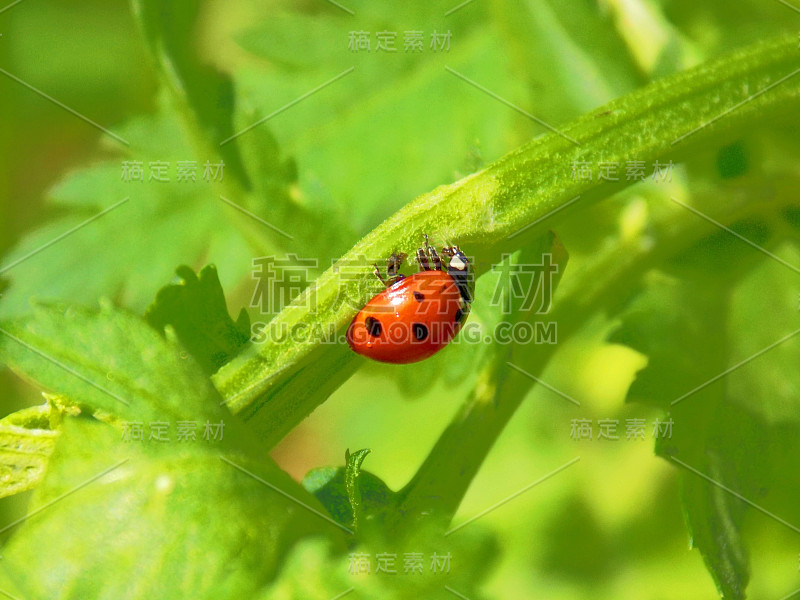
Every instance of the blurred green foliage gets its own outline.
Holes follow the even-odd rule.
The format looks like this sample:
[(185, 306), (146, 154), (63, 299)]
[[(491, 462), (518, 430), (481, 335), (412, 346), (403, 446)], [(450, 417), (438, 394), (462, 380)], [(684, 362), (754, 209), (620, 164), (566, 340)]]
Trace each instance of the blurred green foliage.
[[(0, 319), (0, 359), (36, 385), (0, 372), (2, 415), (41, 403), (40, 388), (56, 392), (44, 407), (15, 413), (0, 422), (3, 491), (36, 490), (0, 502), (0, 528), (39, 507), (26, 523), (0, 530), (5, 544), (0, 590), (23, 598), (164, 597), (332, 598), (344, 593), (367, 598), (465, 597), (632, 598), (780, 598), (796, 589), (800, 480), (797, 476), (800, 338), (798, 331), (798, 88), (784, 48), (800, 28), (800, 15), (780, 2), (531, 0), (458, 3), (439, 0), (384, 6), (364, 2), (144, 0), (103, 3), (85, 0), (68, 8), (50, 0), (0, 9), (0, 160)], [(558, 325), (558, 345), (456, 343), (425, 363), (400, 367), (361, 363), (342, 348), (249, 347), (212, 380), (209, 376), (241, 350), (249, 321), (304, 320), (302, 305), (286, 306), (295, 289), (277, 290), (269, 307), (254, 306), (253, 259), (272, 255), (315, 259), (300, 287), (331, 280), (330, 263), (349, 250), (412, 249), (422, 223), (439, 243), (453, 234), (477, 260), (479, 281), (471, 322), (486, 336), (499, 321), (532, 319), (527, 313), (504, 314), (490, 299), (514, 294), (490, 262), (531, 262), (548, 250), (560, 257), (559, 285), (547, 316)], [(229, 422), (224, 444), (132, 445), (119, 440), (124, 421), (161, 419)], [(564, 212), (573, 158), (619, 162), (619, 184), (576, 182), (583, 199)], [(230, 397), (254, 380), (274, 386), (272, 402), (260, 410), (269, 434), (229, 415), (223, 399), (249, 419), (264, 397), (237, 404)], [(701, 124), (733, 106), (731, 118), (671, 149), (664, 133), (686, 121)], [(492, 238), (553, 209), (560, 213), (510, 243)], [(581, 461), (462, 527), (468, 520), (579, 457)], [(579, 150), (555, 134), (525, 142), (548, 131), (538, 120), (574, 132), (587, 147)], [(625, 180), (625, 160), (646, 160), (648, 173), (638, 184)], [(14, 78), (56, 99), (128, 142), (106, 135)], [(424, 554), (423, 574), (404, 574), (404, 553)], [(376, 51), (377, 32), (395, 32), (397, 53)], [(601, 419), (618, 420), (618, 440), (596, 438)], [(179, 161), (197, 161), (197, 181), (177, 181)], [(203, 181), (203, 164), (225, 161), (223, 180)], [(654, 159), (675, 162), (667, 182), (652, 177)], [(626, 439), (627, 419), (645, 420), (645, 439)], [(395, 573), (376, 573), (376, 554), (396, 555)], [(125, 199), (122, 204), (44, 250), (38, 248)], [(592, 421), (593, 440), (573, 439), (576, 419)], [(170, 182), (149, 180), (148, 166), (168, 162)], [(368, 33), (371, 52), (349, 48), (353, 31)], [(127, 181), (124, 172), (133, 160), (144, 165), (144, 182)], [(405, 52), (407, 31), (422, 31), (422, 51)], [(432, 572), (432, 554), (452, 556), (447, 574)], [(447, 51), (430, 47), (433, 31), (452, 33)], [(372, 572), (354, 574), (354, 554), (369, 557)], [(652, 434), (655, 420), (673, 422), (669, 439)], [(115, 464), (114, 476), (71, 492)], [(769, 38), (778, 42), (712, 62)], [(346, 323), (354, 309), (345, 307), (328, 320)], [(695, 66), (683, 79), (662, 79)]]

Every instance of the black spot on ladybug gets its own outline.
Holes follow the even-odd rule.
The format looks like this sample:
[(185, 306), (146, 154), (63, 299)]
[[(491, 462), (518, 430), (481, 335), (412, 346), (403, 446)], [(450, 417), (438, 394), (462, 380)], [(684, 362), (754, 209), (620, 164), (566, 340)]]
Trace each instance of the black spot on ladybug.
[(443, 284), (441, 288), (441, 291), (444, 292), (447, 288), (447, 284)]
[(424, 324), (418, 323), (413, 323), (412, 327), (414, 335), (417, 341), (422, 341), (427, 338), (429, 333), (427, 328)]
[(422, 302), (424, 299), (424, 295), (421, 293), (417, 291), (414, 291), (413, 294), (414, 299), (419, 302)]
[(365, 318), (365, 326), (369, 335), (373, 337), (379, 337), (382, 331), (382, 327), (379, 321), (375, 318), (370, 316)]

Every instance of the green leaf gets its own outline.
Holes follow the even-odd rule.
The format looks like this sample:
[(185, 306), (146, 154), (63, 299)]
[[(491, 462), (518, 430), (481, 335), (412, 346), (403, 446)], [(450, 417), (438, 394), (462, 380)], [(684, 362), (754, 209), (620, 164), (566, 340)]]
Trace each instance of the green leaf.
[[(223, 189), (229, 200), (254, 211), (269, 227), (253, 233), (253, 223), (238, 215), (240, 227), (256, 240), (254, 245), (258, 248), (265, 234), (272, 234), (278, 247), (286, 244), (286, 240), (314, 241), (323, 259), (333, 249), (346, 229), (344, 219), (332, 221), (324, 219), (329, 210), (310, 211), (295, 201), (289, 188), (296, 182), (297, 174), (294, 162), (281, 157), (276, 143), (269, 131), (262, 127), (257, 134), (249, 134), (243, 143), (240, 136), (262, 117), (252, 103), (243, 101), (241, 89), (237, 95), (235, 107), (234, 87), (230, 76), (209, 65), (198, 54), (194, 41), (199, 19), (209, 3), (202, 0), (135, 0), (134, 7), (151, 51), (195, 153), (222, 157), (231, 168), (236, 181), (228, 179)], [(338, 221), (340, 229), (330, 227)], [(306, 225), (298, 229), (297, 222)], [(272, 97), (271, 89), (265, 96)]]
[[(355, 534), (348, 559), (361, 555), (371, 560), (370, 578), (355, 574), (342, 556), (332, 553), (320, 543), (314, 552), (306, 544), (298, 546), (296, 552), (307, 557), (306, 567), (310, 564), (329, 573), (324, 584), (310, 589), (309, 579), (313, 574), (298, 577), (297, 567), (292, 557), (280, 580), (269, 589), (276, 594), (281, 590), (290, 597), (321, 597), (321, 589), (329, 590), (330, 580), (336, 581), (340, 591), (355, 586), (364, 596), (403, 600), (431, 596), (441, 592), (444, 576), (448, 583), (474, 598), (482, 598), (478, 590), (490, 571), (500, 552), (495, 538), (479, 526), (460, 535), (458, 539), (444, 537), (440, 528), (430, 526), (430, 522), (416, 521), (408, 529), (399, 530), (394, 527), (398, 509), (399, 496), (390, 490), (380, 478), (357, 467), (369, 451), (363, 450), (347, 455), (345, 467), (328, 467), (311, 470), (303, 480), (304, 487), (316, 496), (340, 523), (353, 524), (354, 506), (358, 515)], [(429, 562), (435, 554), (441, 557), (450, 556), (447, 572), (432, 572), (429, 564), (425, 564), (423, 571), (411, 577), (404, 577), (403, 557), (407, 553), (419, 553)], [(395, 558), (395, 573), (381, 573), (376, 570), (375, 558), (377, 554)], [(357, 482), (349, 483), (356, 468), (358, 472)]]
[[(295, 164), (284, 156), (265, 127), (221, 146), (221, 136), (240, 130), (257, 119), (255, 109), (234, 107), (226, 76), (208, 70), (197, 56), (191, 38), (199, 2), (189, 0), (166, 3), (142, 2), (138, 4), (149, 45), (166, 84), (153, 114), (134, 117), (114, 129), (131, 144), (110, 158), (69, 173), (46, 194), (48, 220), (27, 233), (3, 259), (0, 273), (11, 283), (0, 304), (0, 316), (25, 315), (31, 297), (88, 304), (103, 296), (112, 296), (136, 312), (145, 311), (163, 281), (170, 279), (176, 265), (211, 262), (219, 266), (225, 288), (230, 290), (247, 276), (254, 256), (284, 255), (291, 242), (301, 248), (314, 244), (322, 264), (341, 251), (349, 237), (345, 219), (333, 220), (327, 210), (310, 210), (297, 201)], [(184, 161), (196, 163), (196, 181), (177, 181), (178, 163)], [(139, 163), (144, 171), (144, 181), (124, 180), (125, 163)], [(150, 180), (156, 162), (168, 163), (167, 181)], [(218, 177), (203, 178), (206, 162), (213, 166), (222, 161), (225, 165)], [(257, 216), (257, 220), (225, 202), (222, 198)], [(48, 246), (69, 231), (69, 235), (52, 247)], [(81, 278), (63, 275), (82, 271)], [(108, 240), (115, 240), (113, 252), (109, 251)]]
[[(773, 429), (783, 424), (796, 428), (800, 426), (800, 356), (800, 335), (790, 336), (800, 328), (800, 296), (797, 291), (800, 275), (785, 265), (771, 259), (759, 257), (760, 261), (737, 285), (732, 294), (731, 303), (731, 315), (728, 329), (731, 340), (731, 353), (737, 357), (750, 357), (781, 340), (784, 340), (761, 359), (755, 359), (752, 364), (730, 374), (727, 384), (732, 401), (748, 412), (759, 416), (768, 428)], [(769, 245), (769, 249), (788, 264), (800, 267), (800, 252), (795, 238), (790, 241)]]
[[(781, 398), (780, 390), (790, 391), (787, 385), (773, 386), (778, 373), (791, 386), (797, 385), (795, 371), (787, 366), (797, 361), (797, 344), (786, 343), (786, 348), (765, 360), (725, 373), (732, 365), (781, 338), (797, 319), (789, 290), (793, 274), (777, 262), (769, 261), (747, 246), (752, 258), (758, 258), (757, 267), (730, 292), (728, 278), (737, 276), (749, 262), (739, 260), (723, 279), (718, 275), (720, 258), (717, 245), (695, 245), (693, 260), (684, 265), (682, 280), (655, 274), (624, 313), (622, 326), (612, 339), (627, 344), (648, 356), (648, 366), (638, 374), (629, 392), (629, 400), (653, 403), (664, 408), (673, 423), (671, 436), (658, 438), (657, 453), (681, 469), (681, 493), (691, 542), (700, 552), (723, 598), (743, 599), (749, 579), (749, 560), (741, 525), (748, 505), (740, 497), (763, 500), (765, 492), (775, 485), (771, 473), (780, 473), (785, 464), (774, 464), (773, 440), (780, 437), (774, 425), (785, 421), (776, 416), (795, 399), (791, 394)], [(776, 306), (769, 325), (760, 327), (757, 334), (752, 331), (752, 323), (762, 320), (764, 301)], [(790, 422), (797, 427), (796, 411)], [(708, 273), (718, 272), (713, 280)]]
[(610, 0), (608, 8), (620, 37), (627, 45), (628, 51), (640, 70), (652, 77), (657, 77), (696, 65), (699, 61), (700, 54), (689, 39), (666, 17), (662, 8), (656, 3), (645, 0), (634, 0), (627, 2)]
[(595, 3), (582, 0), (568, 4), (550, 1), (539, 2), (512, 0), (500, 0), (491, 4), (492, 14), (507, 40), (506, 50), (514, 64), (516, 73), (525, 74), (529, 81), (531, 101), (537, 115), (551, 122), (576, 117), (635, 88), (642, 78), (637, 72), (624, 44), (613, 29), (607, 14)]
[[(625, 310), (621, 327), (611, 336), (610, 341), (627, 345), (647, 355), (648, 366), (638, 373), (629, 390), (628, 401), (650, 403), (668, 410), (671, 402), (715, 375), (715, 365), (724, 364), (726, 352), (722, 344), (708, 344), (701, 350), (687, 351), (686, 340), (724, 340), (724, 319), (722, 307), (727, 303), (716, 286), (712, 289), (668, 276), (658, 272), (648, 274), (644, 282), (644, 292), (634, 298)], [(715, 353), (698, 362), (698, 354)], [(669, 373), (680, 373), (681, 377), (674, 377)]]
[(758, 42), (782, 29), (791, 28), (791, 12), (787, 15), (788, 8), (778, 3), (765, 3), (758, 0), (744, 0), (735, 4), (719, 3), (719, 7), (725, 6), (725, 10), (709, 10), (709, 5), (696, 3), (691, 0), (675, 0), (667, 4), (661, 4), (661, 9), (680, 32), (691, 32), (692, 41), (703, 50), (705, 55), (710, 55), (731, 50), (741, 46)]
[(20, 590), (12, 580), (10, 575), (3, 564), (0, 562), (0, 587), (7, 596), (12, 597), (20, 597), (22, 593)]
[(185, 266), (179, 267), (176, 272), (180, 280), (163, 287), (158, 293), (154, 302), (148, 309), (145, 315), (146, 320), (159, 331), (172, 327), (181, 343), (209, 375), (215, 372), (235, 355), (250, 338), (250, 323), (248, 313), (242, 308), (236, 323), (229, 316), (223, 291), (214, 266), (210, 265), (203, 268), (197, 276), (191, 268)]
[[(47, 193), (48, 208), (57, 216), (29, 232), (2, 262), (11, 283), (0, 304), (0, 315), (17, 316), (28, 313), (31, 297), (88, 304), (103, 296), (113, 296), (132, 310), (139, 312), (145, 311), (163, 282), (170, 279), (176, 266), (207, 258), (220, 265), (226, 287), (232, 286), (247, 274), (254, 251), (231, 220), (235, 210), (221, 201), (213, 185), (202, 180), (203, 164), (214, 157), (194, 152), (173, 111), (162, 102), (155, 114), (134, 118), (118, 128), (119, 134), (131, 141), (131, 148), (114, 160), (105, 160), (68, 174)], [(198, 160), (198, 182), (176, 182), (177, 161)], [(125, 198), (129, 200), (49, 247), (12, 267), (18, 261)], [(149, 161), (162, 161), (171, 164), (170, 182), (147, 181)], [(121, 176), (123, 161), (143, 162), (146, 181), (124, 181)], [(109, 250), (108, 240), (114, 240), (113, 251)], [(81, 272), (81, 278), (64, 275)]]
[(347, 557), (336, 551), (326, 539), (311, 538), (302, 541), (292, 548), (286, 559), (279, 576), (256, 596), (254, 600), (298, 599), (329, 600), (354, 587), (355, 583), (359, 584), (359, 591), (363, 589), (359, 582), (354, 581), (348, 573)]
[[(234, 133), (234, 98), (233, 87), (229, 77), (199, 59), (195, 45), (199, 16), (207, 3), (203, 0), (134, 0), (133, 8), (160, 73), (181, 111), (188, 113), (185, 120), (191, 135), (196, 136), (195, 143), (203, 145), (226, 139)], [(247, 178), (236, 144), (216, 149), (244, 188), (248, 186)]]
[(251, 597), (274, 577), (283, 559), (296, 540), (310, 534), (333, 534), (335, 528), (300, 505), (315, 507), (320, 505), (271, 462), (232, 452), (229, 444), (200, 441), (180, 443), (126, 442), (112, 426), (84, 418), (68, 419), (44, 481), (36, 490), (31, 513), (5, 548), (3, 564), (24, 598), (76, 599), (81, 598), (220, 598)]
[[(457, 545), (450, 540), (438, 539), (431, 543), (399, 547), (384, 543), (373, 546), (360, 546), (343, 556), (323, 540), (309, 539), (295, 546), (288, 558), (279, 578), (258, 596), (256, 600), (272, 600), (278, 598), (329, 600), (352, 590), (360, 596), (385, 600), (414, 600), (420, 598), (438, 598), (451, 593), (442, 588), (447, 585), (473, 600), (486, 600), (490, 597), (483, 590), (485, 578), (484, 573), (496, 562), (499, 552), (498, 543), (477, 528)], [(423, 553), (424, 559), (423, 573), (404, 573), (404, 552)], [(431, 573), (430, 560), (435, 552), (440, 558), (450, 553), (449, 572)], [(393, 566), (395, 573), (376, 572), (377, 564), (375, 556), (379, 553), (387, 557), (394, 557)], [(371, 561), (370, 573), (356, 574), (350, 562), (359, 555)]]
[(219, 396), (204, 373), (175, 340), (164, 339), (141, 318), (104, 303), (99, 310), (63, 305), (36, 305), (31, 316), (8, 322), (0, 322), (0, 361), (48, 390), (60, 393), (76, 405), (128, 420), (149, 421), (201, 418), (217, 422), (231, 415), (220, 405)]
[(313, 469), (307, 474), (302, 483), (305, 489), (316, 497), (339, 523), (353, 528), (359, 539), (364, 540), (377, 533), (385, 535), (382, 529), (385, 525), (386, 517), (394, 508), (396, 502), (395, 495), (380, 478), (371, 473), (361, 469), (361, 464), (369, 453), (370, 449), (363, 449), (351, 454), (346, 452), (345, 467), (325, 467)]
[[(663, 407), (673, 421), (674, 435), (667, 439), (658, 437), (657, 452), (666, 459), (672, 457), (729, 487), (736, 485), (722, 470), (719, 458), (706, 447), (718, 409), (725, 398), (721, 387), (706, 387), (672, 406), (676, 399), (724, 370), (727, 359), (725, 340), (726, 298), (718, 286), (700, 285), (700, 281), (686, 282), (655, 274), (650, 277), (645, 292), (636, 297), (625, 313), (622, 325), (613, 335), (612, 341), (626, 344), (648, 356), (648, 365), (637, 376), (629, 391), (628, 400), (652, 403)], [(681, 475), (683, 504), (693, 546), (698, 548), (723, 598), (742, 599), (749, 579), (749, 568), (741, 537), (741, 508), (738, 500), (684, 469)], [(701, 344), (702, 340), (714, 340), (713, 344)], [(687, 347), (687, 340), (696, 341)]]
[[(675, 455), (683, 463), (680, 480), (682, 501), (692, 547), (700, 551), (723, 599), (744, 599), (750, 576), (749, 556), (742, 530), (747, 504), (719, 486), (724, 486), (749, 499), (762, 492), (769, 481), (770, 469), (752, 458), (770, 450), (769, 429), (750, 413), (726, 405), (717, 409), (710, 419), (711, 423), (702, 439), (703, 448), (688, 454), (686, 445), (675, 440)], [(689, 428), (688, 421), (675, 419), (675, 427)]]
[[(57, 391), (88, 412), (99, 412), (109, 423), (101, 423), (85, 416), (66, 420), (43, 481), (36, 489), (30, 514), (7, 545), (3, 563), (25, 597), (68, 598), (146, 598), (155, 594), (163, 598), (249, 597), (272, 579), (290, 545), (308, 534), (327, 534), (338, 545), (342, 534), (324, 514), (324, 508), (260, 451), (250, 432), (221, 406), (221, 399), (196, 362), (173, 339), (160, 336), (144, 320), (106, 304), (98, 311), (72, 307), (38, 306), (28, 319), (1, 324), (0, 359), (41, 386)], [(152, 438), (154, 422), (166, 423), (164, 442)], [(143, 440), (132, 436), (130, 428), (137, 421), (144, 431)], [(147, 574), (134, 580), (118, 577), (119, 572)], [(209, 424), (215, 426), (216, 437), (204, 434)], [(195, 435), (179, 437), (182, 426)]]
[[(356, 233), (367, 231), (416, 195), (471, 171), (468, 164), (476, 151), (492, 160), (543, 129), (511, 109), (506, 109), (445, 70), (447, 66), (466, 74), (523, 106), (526, 92), (515, 73), (496, 68), (506, 62), (506, 50), (495, 42), (499, 33), (486, 25), (490, 10), (480, 3), (445, 18), (444, 13), (453, 6), (445, 0), (438, 0), (414, 7), (413, 18), (402, 6), (358, 7), (358, 22), (333, 5), (311, 12), (290, 3), (284, 12), (266, 14), (256, 24), (236, 37), (242, 47), (265, 61), (252, 61), (234, 75), (245, 108), (251, 102), (267, 115), (346, 71), (354, 70), (268, 123), (282, 146), (300, 159), (298, 173), (303, 202), (315, 211), (336, 209), (338, 218)], [(354, 30), (396, 32), (397, 53), (387, 53), (373, 52), (354, 52), (348, 49), (349, 33)], [(423, 52), (405, 52), (405, 31), (421, 29), (425, 23)], [(432, 30), (452, 34), (449, 52), (435, 52), (429, 48)], [(332, 156), (347, 156), (347, 168), (343, 168)], [(243, 142), (258, 129), (240, 137)]]
[(41, 405), (25, 408), (10, 414), (0, 420), (0, 424), (32, 430), (47, 430), (52, 431), (57, 429), (61, 422), (62, 412), (57, 408), (55, 398), (44, 393), (49, 402)]
[(50, 403), (44, 405), (25, 409), (15, 412), (0, 420), (0, 497), (9, 496), (34, 488), (42, 476), (59, 434), (51, 424), (60, 419)]
[(356, 529), (361, 522), (362, 508), (362, 496), (360, 486), (360, 477), (361, 466), (364, 460), (371, 450), (367, 448), (356, 451), (352, 454), (347, 450), (345, 454), (345, 486), (353, 514), (353, 525)]

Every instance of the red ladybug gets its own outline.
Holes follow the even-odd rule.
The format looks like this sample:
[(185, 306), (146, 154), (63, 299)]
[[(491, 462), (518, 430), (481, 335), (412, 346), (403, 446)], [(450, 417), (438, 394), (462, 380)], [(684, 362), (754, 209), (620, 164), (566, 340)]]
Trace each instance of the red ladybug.
[(417, 362), (435, 354), (450, 342), (460, 330), (469, 313), (474, 291), (474, 282), (467, 258), (456, 245), (442, 248), (442, 254), (450, 258), (445, 271), (442, 267), (442, 261), (434, 248), (429, 245), (425, 235), (425, 246), (417, 250), (416, 255), (421, 271), (406, 278), (397, 272), (407, 254), (393, 254), (387, 261), (387, 281), (375, 265), (375, 274), (388, 288), (373, 297), (351, 322), (347, 332), (347, 340), (351, 348), (357, 353), (377, 361), (399, 364)]

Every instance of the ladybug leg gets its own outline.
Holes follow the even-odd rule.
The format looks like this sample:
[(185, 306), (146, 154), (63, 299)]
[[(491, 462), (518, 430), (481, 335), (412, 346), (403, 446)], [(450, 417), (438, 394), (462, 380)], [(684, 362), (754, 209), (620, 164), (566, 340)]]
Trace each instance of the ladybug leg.
[(384, 285), (388, 287), (389, 284), (387, 282), (381, 274), (380, 270), (377, 265), (378, 264), (373, 264), (374, 270), (373, 269), (374, 274)]
[(423, 270), (442, 270), (442, 263), (440, 258), (434, 247), (430, 246), (428, 235), (424, 233), (424, 247), (418, 248), (416, 253), (417, 261)]
[(440, 258), (434, 247), (427, 247), (427, 251), (430, 258), (434, 265), (434, 269), (438, 270), (442, 270), (442, 263)]
[(389, 286), (404, 278), (404, 275), (398, 273), (400, 267), (408, 255), (405, 253), (393, 253), (387, 260), (387, 276), (389, 280)]
[(427, 234), (424, 234), (424, 249), (425, 253), (429, 259), (433, 264), (433, 268), (436, 270), (441, 270), (442, 263), (434, 247), (430, 246), (429, 242), (429, 238)]
[(418, 248), (416, 252), (416, 260), (419, 265), (421, 270), (426, 271), (431, 270), (427, 254), (424, 248)]
[(434, 268), (436, 268), (436, 262), (431, 255), (430, 252), (429, 238), (427, 234), (423, 234), (424, 238), (424, 246), (417, 249), (416, 256), (421, 269), (427, 271), (432, 269), (431, 264), (431, 260), (434, 264)]

